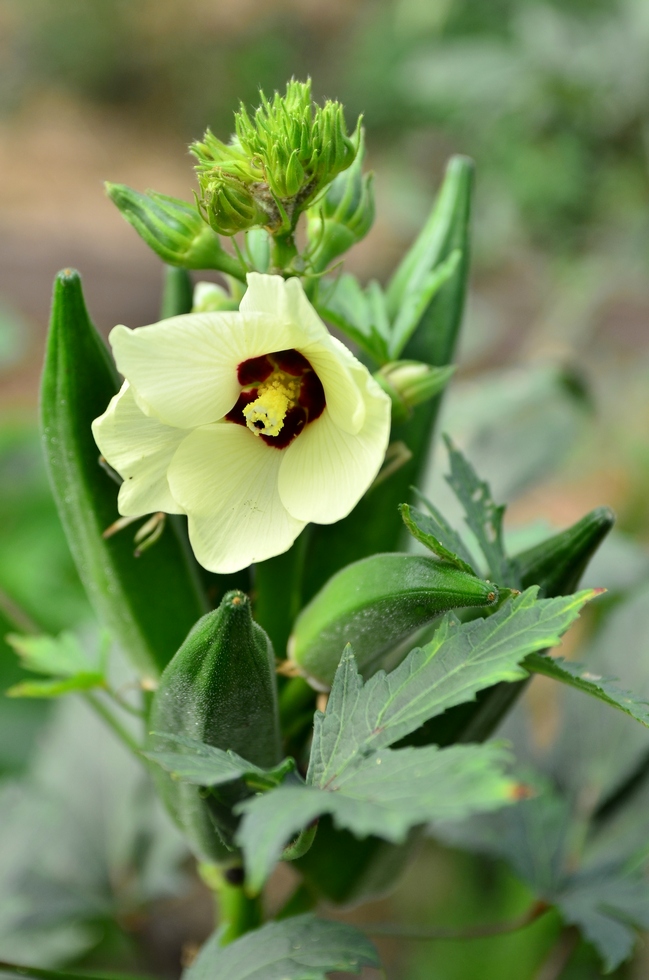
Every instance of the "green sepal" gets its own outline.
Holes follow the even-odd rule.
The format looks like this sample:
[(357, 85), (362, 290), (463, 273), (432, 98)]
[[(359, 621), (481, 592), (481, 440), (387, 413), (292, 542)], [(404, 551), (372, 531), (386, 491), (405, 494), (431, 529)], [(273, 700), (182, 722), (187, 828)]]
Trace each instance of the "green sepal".
[(297, 617), (289, 644), (290, 656), (309, 679), (324, 687), (331, 684), (346, 643), (354, 645), (358, 667), (364, 672), (375, 668), (382, 657), (418, 630), (446, 611), (472, 606), (490, 606), (498, 600), (498, 589), (493, 585), (448, 563), (424, 556), (392, 553), (372, 556), (348, 566), (335, 574)]
[[(217, 610), (207, 614), (195, 625), (163, 674), (153, 698), (150, 719), (151, 731), (198, 740), (226, 752), (231, 751), (261, 769), (274, 769), (281, 761), (274, 653), (267, 635), (252, 619), (250, 601), (244, 593), (235, 590), (226, 594)], [(155, 774), (158, 788), (172, 816), (185, 834), (192, 849), (201, 861), (222, 860), (231, 850), (236, 820), (231, 814), (232, 806), (249, 792), (242, 780), (210, 796), (199, 786), (175, 780), (161, 770)], [(149, 746), (153, 753), (164, 753), (168, 748), (167, 740), (151, 735)], [(182, 741), (177, 743), (179, 751), (183, 751)]]
[(100, 620), (105, 624), (141, 674), (155, 677), (162, 671), (197, 618), (205, 612), (205, 602), (197, 580), (194, 561), (172, 522), (154, 548), (135, 559), (132, 536), (123, 532), (104, 540), (102, 533), (117, 517), (117, 489), (114, 482), (99, 465), (99, 453), (91, 432), (91, 421), (104, 412), (120, 383), (106, 347), (90, 321), (84, 303), (79, 273), (64, 269), (55, 280), (52, 314), (42, 381), (40, 413), (44, 453), (53, 494), (79, 575)]

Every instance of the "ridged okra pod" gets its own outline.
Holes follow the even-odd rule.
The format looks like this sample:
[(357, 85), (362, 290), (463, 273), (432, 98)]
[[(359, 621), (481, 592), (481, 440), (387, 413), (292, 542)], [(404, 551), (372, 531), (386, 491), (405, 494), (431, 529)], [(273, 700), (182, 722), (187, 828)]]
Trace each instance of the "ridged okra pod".
[(119, 387), (119, 379), (104, 342), (92, 324), (86, 311), (79, 273), (66, 268), (55, 279), (51, 321), (42, 380), (40, 409), (43, 446), (52, 490), (71, 551), (81, 579), (99, 619), (104, 622), (142, 675), (158, 677), (187, 633), (206, 608), (191, 556), (171, 520), (155, 547), (134, 558), (133, 536), (127, 530), (106, 539), (101, 535), (117, 518), (117, 485), (99, 465), (99, 452), (91, 432), (91, 422), (103, 412)]
[(442, 613), (452, 609), (473, 606), (490, 606), (499, 597), (496, 586), (458, 569), (454, 566), (429, 557), (395, 553), (372, 556), (349, 565), (332, 577), (298, 616), (289, 644), (289, 655), (308, 678), (324, 686), (330, 685), (346, 642), (351, 643), (360, 669), (367, 670), (387, 652)]
[[(218, 608), (198, 621), (164, 672), (154, 696), (150, 718), (151, 742), (154, 748), (168, 748), (166, 740), (157, 738), (157, 734), (188, 736), (226, 751), (231, 749), (258, 767), (269, 768), (281, 761), (281, 749), (277, 704), (274, 653), (266, 632), (252, 620), (250, 601), (244, 593), (235, 590), (227, 593)], [(205, 861), (220, 861), (227, 858), (237, 820), (232, 815), (232, 807), (247, 791), (243, 785), (233, 784), (220, 793), (207, 794), (202, 788), (174, 780), (163, 771), (157, 776), (159, 789), (173, 817), (186, 836), (197, 857)]]

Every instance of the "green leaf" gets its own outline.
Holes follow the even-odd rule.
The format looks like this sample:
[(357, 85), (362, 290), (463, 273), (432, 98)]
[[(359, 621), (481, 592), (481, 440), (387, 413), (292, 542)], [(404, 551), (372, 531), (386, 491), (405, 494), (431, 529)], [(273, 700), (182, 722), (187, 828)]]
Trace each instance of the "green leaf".
[(63, 632), (57, 637), (43, 635), (35, 636), (10, 633), (5, 639), (18, 655), (24, 668), (31, 671), (52, 676), (67, 677), (88, 671), (89, 661), (76, 637), (71, 632)]
[(485, 557), (491, 574), (497, 584), (516, 588), (518, 584), (514, 564), (505, 554), (502, 527), (505, 505), (496, 505), (492, 498), (489, 486), (485, 481), (481, 481), (471, 465), (453, 445), (449, 437), (444, 436), (451, 466), (451, 472), (447, 480), (464, 508), (468, 526), (474, 534)]
[(429, 516), (413, 506), (406, 504), (400, 505), (400, 512), (405, 525), (410, 533), (421, 543), (441, 559), (450, 563), (472, 575), (478, 575), (471, 563), (472, 559), (459, 536), (446, 522), (442, 515), (426, 500), (426, 505), (430, 511)]
[(44, 681), (25, 681), (11, 687), (5, 691), (6, 696), (14, 698), (53, 698), (62, 696), (72, 692), (85, 691), (95, 688), (105, 686), (105, 678), (101, 673), (79, 673), (63, 679)]
[(430, 303), (442, 287), (449, 281), (456, 271), (460, 263), (462, 252), (458, 249), (454, 249), (447, 258), (425, 274), (421, 282), (414, 288), (410, 288), (404, 296), (397, 315), (391, 329), (388, 351), (391, 359), (397, 359), (413, 335)]
[(585, 939), (593, 945), (603, 960), (605, 972), (610, 972), (631, 956), (637, 937), (634, 929), (649, 929), (649, 882), (637, 875), (625, 875), (623, 869), (607, 868), (577, 875), (571, 880), (566, 881), (562, 890), (555, 898), (555, 902), (565, 922), (577, 926)]
[(295, 769), (294, 759), (286, 759), (279, 765), (270, 769), (263, 769), (247, 761), (232, 750), (225, 751), (198, 740), (184, 736), (171, 735), (167, 733), (152, 732), (156, 739), (163, 739), (186, 751), (154, 751), (143, 754), (182, 781), (201, 786), (217, 786), (241, 778), (254, 788), (269, 789), (280, 784), (287, 773)]
[(555, 645), (578, 616), (581, 609), (596, 593), (588, 590), (569, 597), (536, 600), (537, 588), (532, 588), (508, 602), (493, 616), (462, 624), (452, 615), (445, 616), (430, 643), (411, 652), (391, 674), (380, 670), (364, 685), (358, 675), (351, 650), (347, 647), (339, 665), (325, 715), (317, 712), (308, 781), (323, 787), (331, 775), (367, 752), (392, 744), (454, 705), (473, 699), (477, 692), (500, 681), (514, 681), (527, 677), (527, 672), (519, 663), (530, 653)]
[(524, 665), (530, 672), (542, 674), (560, 682), (569, 685), (594, 697), (634, 718), (649, 728), (649, 702), (619, 688), (613, 682), (616, 678), (605, 677), (591, 672), (585, 665), (558, 657), (556, 658), (540, 653), (534, 653), (525, 658)]
[(647, 928), (649, 924), (649, 882), (637, 872), (628, 873), (625, 859), (607, 860), (605, 854), (599, 863), (586, 865), (588, 849), (580, 857), (582, 866), (575, 868), (575, 840), (584, 838), (583, 815), (573, 814), (571, 805), (544, 778), (526, 776), (526, 782), (531, 782), (536, 791), (535, 797), (477, 819), (435, 826), (435, 834), (447, 843), (506, 859), (540, 899), (556, 906), (565, 922), (579, 927), (585, 939), (595, 946), (609, 972), (630, 956), (636, 939), (634, 928)]
[(483, 746), (459, 746), (443, 749), (431, 746), (370, 753), (329, 776), (327, 784), (321, 788), (309, 785), (284, 786), (239, 805), (244, 817), (237, 839), (244, 850), (248, 885), (255, 892), (259, 890), (290, 840), (314, 819), (326, 813), (332, 815), (336, 827), (347, 829), (361, 838), (374, 834), (394, 843), (403, 843), (412, 827), (434, 820), (458, 820), (472, 813), (490, 810), (512, 802), (515, 797), (515, 784), (502, 773), (510, 755), (502, 744), (491, 743)]
[(355, 277), (350, 274), (344, 274), (327, 289), (325, 284), (321, 290), (321, 298), (316, 305), (319, 313), (327, 320), (343, 332), (362, 349), (381, 365), (390, 359), (388, 351), (389, 326), (383, 293), (379, 284), (372, 281), (364, 291)]
[(428, 274), (448, 255), (448, 240), (458, 221), (458, 214), (466, 211), (473, 174), (473, 163), (465, 157), (455, 156), (449, 162), (444, 181), (432, 211), (420, 233), (395, 272), (387, 288), (386, 297), (389, 313), (394, 319), (410, 291), (417, 291)]
[(358, 975), (364, 966), (380, 968), (380, 961), (374, 945), (362, 932), (350, 925), (322, 920), (308, 914), (268, 924), (243, 936), (226, 946), (221, 946), (219, 933), (215, 933), (203, 947), (194, 962), (183, 974), (183, 980), (275, 980), (325, 980), (328, 973), (339, 970)]
[(174, 518), (158, 542), (138, 559), (134, 558), (132, 537), (123, 532), (105, 540), (103, 532), (117, 517), (117, 487), (99, 465), (99, 453), (91, 432), (91, 422), (103, 412), (119, 387), (119, 380), (104, 343), (87, 316), (78, 272), (64, 269), (55, 280), (52, 314), (41, 391), (41, 417), (43, 444), (52, 489), (63, 527), (83, 584), (100, 620), (106, 625), (142, 674), (157, 677), (205, 609), (195, 564)]
[(74, 971), (74, 972), (45, 969), (26, 966), (0, 961), (0, 977), (23, 978), (29, 978), (29, 980), (148, 980), (144, 977), (138, 977), (132, 974), (116, 973), (97, 973), (85, 974)]
[(12, 686), (5, 692), (7, 696), (15, 698), (54, 698), (76, 691), (83, 691), (105, 686), (105, 677), (101, 671), (89, 669), (92, 665), (73, 633), (65, 632), (56, 637), (8, 634), (6, 640), (20, 658), (22, 667), (33, 672), (47, 675), (57, 679), (44, 681), (35, 681), (27, 680)]
[(563, 878), (563, 864), (570, 824), (570, 808), (566, 799), (560, 796), (547, 780), (534, 771), (523, 771), (517, 774), (534, 793), (531, 799), (521, 801), (516, 805), (479, 817), (473, 817), (461, 822), (437, 824), (432, 828), (436, 837), (451, 846), (506, 859), (518, 876), (530, 886), (539, 897), (548, 898), (560, 889)]

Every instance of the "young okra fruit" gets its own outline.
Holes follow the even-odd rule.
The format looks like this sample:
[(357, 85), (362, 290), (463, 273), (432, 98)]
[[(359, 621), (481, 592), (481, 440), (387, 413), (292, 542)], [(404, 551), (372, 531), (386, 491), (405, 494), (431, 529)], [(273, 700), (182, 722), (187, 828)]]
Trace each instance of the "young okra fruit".
[[(198, 621), (164, 672), (154, 696), (150, 718), (150, 744), (153, 749), (168, 747), (163, 735), (188, 736), (225, 751), (232, 750), (257, 766), (267, 768), (279, 763), (281, 756), (276, 690), (274, 654), (269, 640), (262, 628), (252, 620), (250, 599), (242, 592), (232, 591), (225, 595), (219, 607)], [(206, 795), (201, 787), (177, 781), (161, 770), (156, 774), (158, 788), (172, 817), (185, 834), (197, 857), (204, 861), (226, 861), (232, 849), (232, 835), (235, 825), (231, 813), (232, 805), (248, 791), (239, 783), (219, 797)]]
[(498, 589), (493, 583), (482, 580), (447, 563), (425, 556), (394, 553), (375, 555), (351, 564), (333, 576), (298, 616), (289, 643), (289, 656), (313, 684), (330, 687), (345, 644), (352, 643), (359, 669), (367, 673), (391, 649), (444, 612), (465, 607), (489, 607), (498, 601)]

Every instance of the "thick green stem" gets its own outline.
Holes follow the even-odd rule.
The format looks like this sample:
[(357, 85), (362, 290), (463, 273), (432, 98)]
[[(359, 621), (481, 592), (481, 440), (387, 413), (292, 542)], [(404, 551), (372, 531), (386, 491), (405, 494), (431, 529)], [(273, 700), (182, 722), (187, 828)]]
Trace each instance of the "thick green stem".
[(246, 933), (259, 927), (262, 922), (262, 913), (261, 896), (249, 897), (244, 890), (244, 871), (241, 865), (234, 864), (227, 867), (204, 863), (199, 865), (198, 870), (203, 880), (215, 895), (217, 906), (217, 918), (221, 945), (226, 945)]
[(165, 266), (163, 288), (160, 312), (160, 320), (191, 312), (193, 301), (193, 284), (189, 272), (184, 268), (169, 266)]
[(276, 234), (271, 237), (271, 261), (272, 271), (282, 274), (291, 264), (293, 260), (297, 255), (297, 248), (292, 231), (284, 234)]
[(254, 585), (256, 597), (254, 605), (255, 619), (266, 631), (270, 637), (277, 657), (281, 659), (286, 656), (287, 644), (293, 623), (302, 605), (301, 585), (308, 532), (303, 532), (290, 549), (283, 554), (254, 565)]

